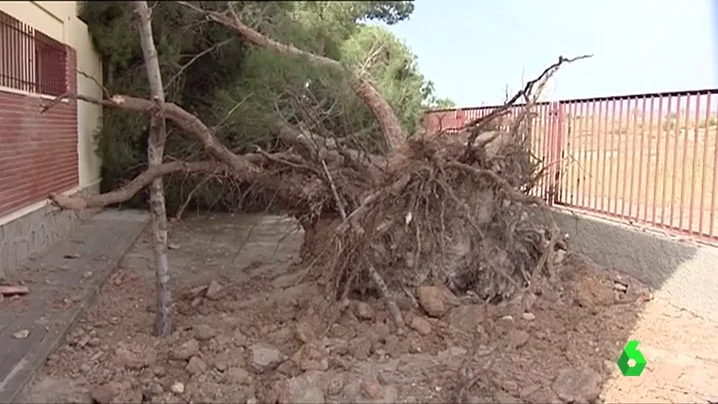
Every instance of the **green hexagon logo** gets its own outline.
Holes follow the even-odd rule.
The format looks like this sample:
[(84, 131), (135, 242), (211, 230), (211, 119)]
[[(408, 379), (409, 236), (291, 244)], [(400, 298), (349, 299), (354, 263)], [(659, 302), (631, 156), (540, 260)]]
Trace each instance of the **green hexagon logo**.
[(639, 341), (635, 340), (629, 340), (619, 358), (617, 364), (621, 372), (625, 376), (640, 376), (647, 365), (647, 362), (642, 353), (638, 349)]

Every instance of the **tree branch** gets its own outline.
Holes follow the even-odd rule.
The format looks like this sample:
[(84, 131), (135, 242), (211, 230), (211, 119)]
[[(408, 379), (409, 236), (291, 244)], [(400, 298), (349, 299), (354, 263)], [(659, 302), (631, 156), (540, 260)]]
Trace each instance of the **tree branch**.
[[(338, 61), (299, 49), (293, 46), (284, 44), (272, 39), (244, 24), (237, 15), (231, 9), (224, 13), (209, 11), (185, 1), (177, 1), (182, 5), (202, 14), (209, 20), (220, 23), (240, 37), (257, 46), (269, 49), (283, 56), (304, 58), (314, 65), (320, 67), (326, 67), (346, 71), (347, 69)], [(399, 121), (389, 104), (379, 92), (367, 79), (356, 72), (351, 72), (353, 78), (351, 82), (352, 89), (364, 102), (372, 112), (379, 123), (390, 150), (390, 154), (404, 154), (408, 148), (407, 141), (407, 135), (403, 130)]]
[(536, 78), (526, 83), (525, 87), (518, 92), (500, 107), (495, 109), (488, 114), (473, 120), (457, 130), (462, 131), (468, 129), (472, 132), (467, 141), (467, 156), (470, 152), (476, 139), (482, 131), (495, 119), (503, 115), (522, 97), (526, 98), (531, 95), (535, 86), (548, 80), (558, 69), (563, 63), (570, 63), (584, 59), (590, 58), (594, 55), (587, 54), (571, 58), (567, 58), (560, 56), (557, 62), (548, 67)]
[(87, 197), (71, 196), (55, 193), (49, 195), (48, 197), (53, 205), (64, 209), (79, 210), (90, 208), (98, 208), (127, 201), (144, 188), (148, 186), (154, 179), (171, 173), (180, 172), (210, 172), (227, 171), (227, 167), (213, 161), (189, 162), (178, 161), (150, 167), (136, 177), (128, 184), (116, 190), (104, 194), (92, 195)]
[(66, 93), (59, 96), (49, 104), (43, 107), (42, 112), (45, 112), (64, 99), (80, 100), (94, 104), (117, 109), (131, 111), (151, 115), (160, 111), (164, 113), (165, 118), (171, 120), (182, 129), (196, 138), (213, 157), (232, 168), (236, 176), (243, 181), (254, 182), (255, 177), (262, 174), (261, 170), (244, 157), (233, 153), (219, 141), (211, 130), (195, 116), (172, 102), (161, 105), (146, 99), (132, 97), (125, 95), (115, 95), (111, 98), (102, 100), (76, 94)]

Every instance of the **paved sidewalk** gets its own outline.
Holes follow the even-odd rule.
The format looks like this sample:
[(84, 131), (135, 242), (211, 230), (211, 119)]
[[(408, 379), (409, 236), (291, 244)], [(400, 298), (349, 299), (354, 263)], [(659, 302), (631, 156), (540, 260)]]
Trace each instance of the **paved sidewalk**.
[(95, 296), (109, 275), (149, 222), (149, 214), (139, 211), (129, 211), (107, 210), (94, 216), (41, 257), (27, 262), (6, 279), (11, 284), (22, 283), (30, 288), (30, 294), (13, 298), (5, 298), (0, 304), (0, 403), (10, 403), (14, 401), (23, 387), (31, 381), (35, 373), (44, 363), (49, 355), (58, 347), (65, 335)]

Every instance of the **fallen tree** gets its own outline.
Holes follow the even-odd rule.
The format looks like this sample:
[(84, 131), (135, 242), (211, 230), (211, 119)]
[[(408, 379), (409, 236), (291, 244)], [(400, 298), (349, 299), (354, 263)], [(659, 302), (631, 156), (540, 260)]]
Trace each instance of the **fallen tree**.
[[(220, 173), (272, 195), (287, 214), (295, 216), (306, 232), (301, 254), (309, 272), (324, 283), (338, 300), (352, 293), (374, 292), (386, 299), (398, 328), (404, 327), (402, 317), (394, 301), (396, 293), (409, 293), (422, 284), (439, 281), (457, 293), (471, 292), (490, 302), (506, 299), (541, 276), (550, 276), (551, 255), (561, 236), (543, 200), (528, 195), (541, 173), (540, 165), (530, 153), (531, 109), (544, 85), (562, 64), (576, 60), (562, 57), (500, 108), (483, 118), (470, 123), (460, 134), (407, 134), (387, 102), (358, 66), (348, 66), (276, 41), (246, 25), (229, 5), (226, 12), (206, 11), (194, 3), (179, 2), (199, 15), (234, 32), (242, 40), (290, 58), (299, 58), (321, 68), (330, 68), (347, 75), (351, 88), (371, 110), (384, 133), (384, 143), (376, 152), (353, 148), (344, 135), (323, 130), (313, 119), (313, 107), (298, 109), (293, 124), (279, 112), (274, 129), (278, 139), (276, 149), (238, 155), (220, 142), (214, 130), (178, 105), (121, 95), (99, 100), (75, 94), (64, 94), (43, 109), (47, 110), (66, 97), (109, 107), (164, 117), (200, 143), (212, 160), (197, 162), (172, 162), (151, 166), (128, 185), (107, 194), (85, 197), (49, 196), (50, 200), (59, 207), (70, 209), (104, 206), (126, 200), (151, 182), (153, 178), (173, 172), (190, 171)], [(487, 131), (487, 126), (522, 101), (521, 112), (513, 116), (508, 129)]]

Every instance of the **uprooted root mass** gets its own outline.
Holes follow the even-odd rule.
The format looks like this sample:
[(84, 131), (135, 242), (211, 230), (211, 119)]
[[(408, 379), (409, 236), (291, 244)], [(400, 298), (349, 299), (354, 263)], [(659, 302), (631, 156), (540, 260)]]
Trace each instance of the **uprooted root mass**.
[[(536, 162), (532, 161), (526, 144), (527, 138), (521, 125), (512, 125), (516, 131), (489, 131), (479, 136), (478, 158), (457, 159), (466, 149), (465, 136), (455, 134), (429, 140), (421, 139), (410, 142), (411, 148), (407, 166), (387, 182), (386, 186), (373, 193), (367, 192), (374, 199), (358, 207), (344, 221), (336, 216), (305, 221), (306, 236), (304, 248), (304, 262), (318, 268), (340, 298), (351, 292), (363, 293), (383, 288), (372, 273), (377, 272), (392, 292), (408, 291), (423, 283), (438, 282), (445, 284), (456, 293), (472, 292), (485, 300), (495, 301), (510, 297), (520, 288), (528, 284), (550, 261), (542, 257), (549, 253), (549, 243), (555, 231), (552, 219), (544, 214), (543, 201), (526, 195), (540, 174)], [(343, 184), (338, 175), (334, 179), (340, 206), (344, 200), (357, 198), (343, 197)]]

